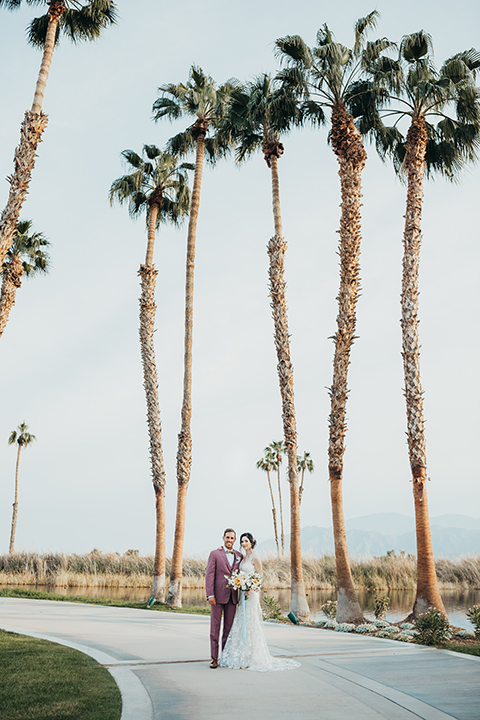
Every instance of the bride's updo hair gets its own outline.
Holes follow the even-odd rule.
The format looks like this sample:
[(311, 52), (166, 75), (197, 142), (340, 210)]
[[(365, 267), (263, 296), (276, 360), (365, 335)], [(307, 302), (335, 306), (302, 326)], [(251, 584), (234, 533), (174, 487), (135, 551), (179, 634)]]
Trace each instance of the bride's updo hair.
[(252, 551), (255, 548), (256, 544), (257, 541), (256, 541), (251, 533), (247, 532), (246, 533), (242, 533), (242, 535), (240, 537), (240, 545), (243, 538), (244, 537), (246, 537), (250, 542), (252, 547)]

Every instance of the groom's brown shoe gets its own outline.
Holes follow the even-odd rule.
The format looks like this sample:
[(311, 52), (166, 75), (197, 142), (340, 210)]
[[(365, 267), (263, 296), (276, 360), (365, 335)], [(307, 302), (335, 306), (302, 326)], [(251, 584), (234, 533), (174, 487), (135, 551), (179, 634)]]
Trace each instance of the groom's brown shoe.
[(214, 658), (212, 658), (212, 661), (210, 665), (210, 668), (215, 669), (218, 667), (218, 660)]

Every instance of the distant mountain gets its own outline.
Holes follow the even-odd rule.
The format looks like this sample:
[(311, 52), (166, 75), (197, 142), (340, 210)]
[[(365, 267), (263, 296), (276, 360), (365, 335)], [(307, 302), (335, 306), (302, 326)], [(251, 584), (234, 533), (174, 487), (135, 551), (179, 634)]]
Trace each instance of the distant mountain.
[[(385, 513), (359, 517), (346, 522), (348, 547), (351, 556), (383, 556), (390, 550), (415, 554), (416, 548), (414, 518), (397, 513)], [(432, 538), (435, 556), (449, 558), (480, 553), (480, 519), (475, 519), (467, 516), (450, 514), (431, 518)], [(303, 553), (317, 556), (334, 553), (333, 532), (331, 528), (323, 528), (315, 526), (307, 526), (301, 532)], [(271, 539), (258, 544), (258, 549), (263, 553), (276, 553), (275, 541)], [(286, 537), (286, 548), (289, 544), (289, 536)]]
[(480, 518), (472, 518), (468, 516), (456, 514), (447, 514), (431, 518), (431, 526), (438, 526), (446, 528), (456, 528), (468, 530), (475, 530), (480, 531)]
[(374, 531), (383, 535), (399, 535), (409, 532), (414, 526), (413, 518), (399, 513), (389, 513), (375, 514), (354, 518), (346, 521), (346, 529), (349, 530), (355, 529), (356, 530)]

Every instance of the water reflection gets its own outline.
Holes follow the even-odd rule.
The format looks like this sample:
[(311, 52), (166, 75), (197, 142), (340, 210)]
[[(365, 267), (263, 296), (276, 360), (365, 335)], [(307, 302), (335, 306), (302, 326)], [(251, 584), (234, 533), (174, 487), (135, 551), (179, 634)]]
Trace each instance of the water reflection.
[[(58, 594), (129, 600), (135, 602), (147, 602), (150, 596), (150, 588), (102, 587), (82, 587), (30, 586), (0, 585), (0, 587), (21, 587), (27, 589), (34, 589), (45, 592), (54, 592)], [(376, 595), (388, 595), (390, 599), (390, 608), (387, 619), (394, 623), (403, 619), (411, 612), (415, 598), (415, 590), (392, 590), (387, 593), (383, 591), (370, 592), (364, 591), (357, 591), (357, 596), (361, 607), (367, 617), (374, 619), (373, 609)], [(451, 625), (470, 629), (474, 628), (466, 616), (466, 612), (473, 604), (480, 603), (480, 589), (468, 590), (457, 589), (453, 590), (442, 590), (441, 594)], [(335, 592), (331, 590), (318, 590), (309, 589), (308, 594), (308, 601), (311, 612), (311, 619), (315, 620), (324, 617), (320, 609), (326, 601), (335, 599)], [(208, 607), (203, 588), (185, 588), (182, 595), (184, 605)], [(272, 596), (278, 601), (284, 613), (288, 612), (290, 601), (290, 590), (267, 589), (264, 594)]]

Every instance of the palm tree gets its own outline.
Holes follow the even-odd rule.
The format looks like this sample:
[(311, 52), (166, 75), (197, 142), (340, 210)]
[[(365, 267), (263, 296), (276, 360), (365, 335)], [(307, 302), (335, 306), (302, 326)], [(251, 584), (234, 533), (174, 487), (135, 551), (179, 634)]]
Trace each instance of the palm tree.
[(8, 441), (9, 445), (17, 443), (18, 447), (17, 454), (15, 478), (15, 499), (13, 505), (13, 511), (9, 549), (9, 554), (14, 554), (14, 549), (16, 528), (18, 507), (18, 476), (20, 453), (22, 447), (28, 447), (36, 438), (36, 436), (28, 432), (27, 433), (28, 427), (24, 421), (17, 428), (17, 430), (13, 430), (10, 435)]
[[(35, 164), (36, 151), (47, 123), (47, 116), (42, 111), (43, 99), (54, 50), (56, 44), (62, 35), (67, 37), (73, 42), (97, 39), (104, 28), (116, 22), (116, 6), (112, 0), (91, 0), (85, 3), (78, 0), (23, 0), (28, 5), (43, 5), (48, 7), (46, 14), (33, 20), (28, 27), (28, 40), (31, 45), (44, 49), (31, 109), (26, 112), (21, 128), (19, 146), (15, 149), (13, 174), (8, 179), (10, 186), (9, 196), (0, 220), (0, 266), (2, 265), (7, 251), (12, 242), (20, 212), (28, 191), (32, 172)], [(22, 0), (0, 0), (0, 6), (11, 10), (18, 9), (22, 4)]]
[[(468, 163), (477, 159), (480, 142), (480, 93), (475, 84), (475, 74), (480, 65), (480, 54), (471, 49), (448, 58), (439, 71), (434, 68), (432, 38), (422, 30), (402, 38), (398, 63), (387, 69), (379, 63), (372, 67), (372, 81), (389, 89), (389, 100), (377, 115), (359, 112), (359, 129), (374, 136), (381, 156), (392, 155), (397, 172), (406, 177), (407, 185), (401, 303), (402, 348), (407, 418), (407, 441), (413, 484), (417, 550), (417, 592), (411, 618), (416, 618), (432, 605), (446, 613), (438, 588), (431, 537), (426, 488), (427, 473), (422, 389), (420, 373), (420, 349), (418, 327), (419, 270), (424, 177), (439, 173), (451, 180), (457, 179), (460, 170)], [(410, 124), (405, 139), (396, 125), (403, 119), (408, 119)], [(383, 124), (384, 117), (393, 117), (397, 120), (391, 128)]]
[(260, 469), (267, 473), (267, 479), (271, 498), (274, 532), (277, 551), (277, 557), (280, 557), (280, 550), (279, 545), (277, 523), (275, 503), (270, 476), (271, 471), (277, 468), (277, 460), (269, 448), (266, 448), (264, 455), (256, 464), (257, 469)]
[(9, 249), (0, 272), (2, 276), (2, 285), (0, 295), (0, 338), (7, 323), (12, 306), (15, 302), (16, 292), (20, 288), (23, 276), (32, 277), (39, 273), (47, 273), (49, 268), (49, 256), (45, 249), (51, 243), (40, 233), (29, 234), (32, 227), (32, 221), (22, 221), (17, 223), (12, 245)]
[(282, 457), (286, 452), (286, 447), (285, 443), (282, 439), (281, 441), (272, 441), (269, 446), (265, 449), (265, 453), (271, 453), (275, 459), (276, 463), (279, 505), (281, 532), (281, 550), (283, 556), (284, 554), (284, 543), (285, 539), (284, 534), (283, 513), (282, 504), (281, 481), (281, 473)]
[(314, 464), (309, 452), (304, 451), (303, 457), (298, 455), (297, 459), (297, 463), (298, 471), (302, 472), (300, 485), (299, 492), (299, 502), (301, 503), (303, 493), (304, 485), (304, 474), (306, 469), (310, 474), (314, 471)]
[(267, 166), (271, 172), (273, 215), (275, 235), (282, 237), (278, 168), (278, 159), (283, 155), (284, 147), (281, 141), (282, 135), (289, 131), (294, 124), (300, 121), (300, 113), (294, 93), (287, 87), (278, 86), (269, 74), (262, 74), (244, 87), (236, 87), (232, 92), (229, 112), (220, 132), (226, 134), (227, 141), (239, 143), (236, 152), (236, 160), (240, 163), (251, 156), (257, 150), (262, 150)]
[[(303, 578), (301, 555), (296, 422), (293, 383), (293, 366), (291, 361), (284, 274), (284, 259), (287, 245), (282, 235), (278, 170), (277, 162), (285, 150), (279, 138), (299, 119), (299, 111), (295, 96), (289, 87), (276, 87), (269, 75), (263, 74), (243, 88), (233, 89), (231, 108), (225, 125), (233, 138), (241, 140), (237, 150), (237, 161), (242, 161), (257, 149), (261, 149), (268, 167), (271, 171), (274, 236), (268, 244), (271, 307), (274, 321), (276, 347), (285, 443), (283, 450), (288, 456), (288, 475), (290, 490), (291, 541), (290, 545), (292, 585), (291, 611), (304, 618), (309, 615)], [(280, 479), (281, 453), (277, 455), (282, 553), (284, 555), (284, 537)]]
[(196, 235), (204, 158), (206, 149), (212, 163), (228, 150), (219, 143), (215, 136), (211, 138), (206, 137), (210, 129), (216, 130), (225, 116), (232, 84), (227, 83), (217, 88), (213, 79), (200, 68), (192, 66), (187, 84), (168, 84), (160, 87), (161, 97), (156, 100), (153, 106), (154, 119), (158, 120), (165, 117), (171, 120), (187, 117), (195, 118), (194, 123), (185, 131), (170, 139), (167, 146), (175, 154), (185, 155), (195, 148), (196, 158), (188, 231), (186, 266), (184, 370), (181, 428), (178, 438), (177, 467), (177, 501), (175, 531), (168, 596), (168, 604), (174, 607), (181, 607), (181, 599), (186, 499), (191, 467), (191, 428), (192, 357), (194, 268)]
[(145, 390), (146, 394), (152, 477), (156, 501), (156, 536), (154, 570), (151, 597), (162, 602), (165, 598), (165, 567), (166, 563), (165, 542), (165, 476), (154, 342), (155, 322), (155, 288), (158, 272), (153, 262), (153, 257), (156, 231), (162, 222), (177, 225), (188, 212), (190, 200), (186, 171), (194, 166), (185, 163), (179, 166), (174, 156), (151, 145), (144, 145), (141, 156), (131, 150), (122, 151), (122, 155), (132, 171), (114, 181), (110, 189), (110, 202), (117, 200), (121, 203), (128, 202), (130, 216), (136, 217), (145, 210), (147, 222), (147, 247), (145, 263), (140, 265), (140, 274), (142, 291), (140, 301), (140, 338)]
[(326, 122), (325, 107), (331, 112), (331, 127), (329, 141), (338, 160), (342, 200), (342, 209), (339, 234), (340, 286), (338, 301), (337, 331), (334, 337), (335, 349), (333, 365), (333, 381), (330, 389), (331, 407), (329, 422), (329, 469), (337, 576), (337, 618), (339, 622), (361, 622), (363, 617), (355, 592), (348, 557), (342, 497), (343, 457), (345, 450), (347, 374), (352, 344), (355, 338), (356, 306), (359, 289), (361, 178), (366, 159), (362, 138), (349, 111), (349, 103), (364, 90), (361, 86), (366, 67), (392, 45), (387, 39), (366, 43), (365, 32), (376, 25), (378, 13), (375, 11), (355, 23), (355, 41), (352, 50), (338, 43), (326, 24), (317, 32), (317, 45), (311, 50), (300, 36), (287, 36), (276, 41), (277, 53), (288, 65), (278, 76), (285, 86), (290, 88), (303, 98), (302, 110), (304, 119), (318, 125)]

